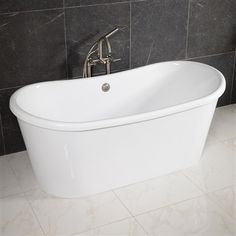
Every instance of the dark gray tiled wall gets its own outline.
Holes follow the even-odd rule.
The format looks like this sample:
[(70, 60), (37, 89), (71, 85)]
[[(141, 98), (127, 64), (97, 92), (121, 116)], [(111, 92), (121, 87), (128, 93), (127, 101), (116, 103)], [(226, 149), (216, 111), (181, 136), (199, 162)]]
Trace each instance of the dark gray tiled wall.
[[(18, 88), (24, 85), (40, 81), (54, 80), (81, 77), (81, 70), (83, 61), (89, 47), (97, 38), (114, 27), (119, 26), (122, 30), (112, 37), (112, 43), (115, 57), (122, 58), (121, 62), (114, 63), (113, 71), (119, 71), (161, 61), (182, 59), (202, 62), (214, 66), (224, 74), (227, 82), (227, 88), (225, 93), (219, 101), (218, 106), (236, 103), (236, 75), (235, 71), (236, 21), (236, 0), (230, 0), (102, 0), (11, 0), (1, 0), (0, 5), (0, 138), (0, 155), (26, 149), (15, 118), (11, 113), (8, 106), (10, 96)], [(99, 67), (95, 73), (100, 74), (103, 68)]]
[(9, 100), (12, 93), (16, 91), (17, 88), (12, 88), (8, 89), (0, 90), (0, 101), (1, 107), (0, 105), (0, 110), (2, 125), (2, 129), (4, 137), (5, 151), (5, 153), (10, 153), (23, 150), (25, 149), (25, 147), (21, 133), (20, 133), (18, 124), (16, 118), (12, 114), (9, 108)]
[[(93, 5), (108, 4), (120, 2), (128, 2), (131, 0), (65, 0), (65, 5), (66, 7), (79, 6), (86, 6)], [(114, 13), (110, 11), (110, 14)]]
[(40, 81), (54, 80), (59, 79), (66, 78), (65, 48), (64, 35), (64, 15), (63, 10), (48, 10), (50, 11), (19, 13), (9, 14), (0, 16), (0, 24), (1, 28), (0, 37), (0, 44), (5, 46), (1, 46), (0, 61), (0, 68), (1, 74), (0, 89), (8, 87), (18, 86)]
[(188, 4), (188, 0), (149, 0), (149, 1), (133, 3), (132, 6), (132, 15), (131, 20), (132, 26), (131, 30), (132, 34), (131, 49), (131, 67), (133, 68), (157, 62), (170, 60), (183, 59), (185, 55), (187, 28)]
[(0, 5), (0, 12), (4, 13), (11, 12), (22, 11), (39, 10), (43, 9), (62, 8), (63, 6), (63, 0), (1, 0)]
[(3, 155), (5, 152), (4, 147), (3, 132), (2, 127), (1, 114), (0, 115), (0, 155)]
[(235, 50), (236, 40), (236, 0), (191, 0), (190, 13), (189, 11), (190, 16), (189, 27), (188, 48), (187, 55), (190, 57), (202, 56), (207, 55), (226, 52)]
[(232, 98), (231, 103), (236, 103), (236, 52), (235, 50), (235, 54), (234, 69), (234, 76), (233, 80), (232, 93)]

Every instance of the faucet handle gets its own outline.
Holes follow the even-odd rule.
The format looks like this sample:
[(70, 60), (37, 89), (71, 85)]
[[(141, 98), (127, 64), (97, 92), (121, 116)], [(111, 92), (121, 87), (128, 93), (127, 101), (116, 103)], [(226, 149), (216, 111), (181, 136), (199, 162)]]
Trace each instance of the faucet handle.
[(118, 62), (121, 61), (121, 58), (116, 59), (112, 58), (110, 58), (110, 63)]
[(113, 55), (108, 55), (105, 59), (104, 61), (106, 62), (104, 64), (108, 63), (121, 61), (121, 58), (115, 59), (111, 56)]
[(112, 62), (116, 62), (121, 61), (121, 58), (117, 58), (119, 59), (113, 59)]

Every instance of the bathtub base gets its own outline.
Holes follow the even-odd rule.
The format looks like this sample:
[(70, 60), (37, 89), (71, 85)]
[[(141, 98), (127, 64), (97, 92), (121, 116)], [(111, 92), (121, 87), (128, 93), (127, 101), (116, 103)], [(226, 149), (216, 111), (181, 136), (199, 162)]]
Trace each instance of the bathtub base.
[(200, 158), (204, 145), (215, 108), (216, 102), (179, 113), (156, 119), (138, 123), (115, 127), (79, 132), (69, 132), (49, 130), (34, 126), (19, 120), (20, 125), (31, 162), (37, 178), (43, 189), (54, 196), (70, 198), (76, 197), (80, 197), (105, 191), (148, 179), (186, 168), (196, 163)]

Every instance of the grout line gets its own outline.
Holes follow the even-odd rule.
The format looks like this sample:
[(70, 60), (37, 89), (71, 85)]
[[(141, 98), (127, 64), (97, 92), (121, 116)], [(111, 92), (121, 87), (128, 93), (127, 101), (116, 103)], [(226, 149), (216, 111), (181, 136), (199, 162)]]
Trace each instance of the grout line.
[(228, 186), (223, 187), (219, 189), (208, 192), (207, 194), (211, 194), (216, 192), (226, 190), (228, 188), (236, 187), (236, 183), (233, 184)]
[(185, 58), (189, 57), (188, 56), (188, 44), (189, 32), (189, 28), (190, 14), (190, 3), (191, 5), (190, 1), (192, 0), (188, 0), (188, 7), (187, 22), (187, 26), (185, 27), (187, 27), (186, 31), (187, 29), (186, 34), (186, 38), (185, 53)]
[(123, 206), (129, 213), (138, 225), (142, 228), (145, 233), (149, 236), (149, 234), (145, 229), (135, 217), (125, 204), (124, 202), (123, 204), (123, 202), (115, 192), (115, 190), (112, 190), (113, 193)]
[(148, 236), (150, 235), (144, 227), (138, 220), (135, 216), (133, 218), (136, 222), (143, 230), (146, 234)]
[(16, 89), (21, 87), (26, 85), (22, 85), (20, 86), (16, 86), (3, 88), (0, 88), (0, 91), (11, 89), (15, 89), (16, 87)]
[(85, 7), (96, 6), (105, 5), (109, 5), (122, 4), (134, 2), (138, 2), (149, 1), (147, 0), (131, 0), (119, 1), (111, 3), (102, 3), (82, 5), (69, 6), (65, 6), (64, 1), (64, 0), (63, 1), (63, 6), (61, 7), (50, 8), (40, 9), (24, 10), (12, 11), (4, 12), (0, 12), (0, 16), (3, 15), (8, 15), (24, 13), (29, 13), (49, 11), (62, 10), (65, 8), (66, 9), (76, 8)]
[(17, 11), (11, 11), (3, 13), (0, 13), (0, 17), (2, 15), (10, 15), (15, 14), (28, 13), (32, 13), (36, 12), (35, 13), (39, 12), (50, 11), (63, 10), (63, 8), (59, 7), (57, 8), (53, 8), (41, 9), (33, 10)]
[[(24, 198), (26, 201), (34, 216), (44, 236), (46, 236), (46, 234), (36, 214), (30, 202), (26, 196), (26, 193), (30, 191), (28, 190), (29, 191), (24, 191), (24, 190), (20, 182), (19, 178), (17, 178), (17, 175), (14, 169), (10, 163), (9, 158), (7, 159), (9, 160), (7, 160), (9, 164), (11, 170), (12, 170), (14, 177), (15, 177), (22, 192), (21, 194), (23, 194)], [(31, 192), (33, 190), (32, 188)]]
[(199, 59), (202, 58), (210, 57), (223, 55), (228, 54), (235, 52), (236, 51), (229, 51), (220, 53), (213, 54), (205, 55), (194, 57), (186, 58), (185, 60)]
[(115, 191), (117, 189), (112, 189), (114, 190), (111, 190), (116, 197), (124, 207), (129, 213), (133, 218), (134, 216), (130, 210), (128, 208), (123, 202), (122, 200), (121, 202), (121, 200), (118, 195), (117, 195)]
[(37, 215), (34, 210), (32, 205), (26, 196), (25, 192), (23, 192), (25, 198), (28, 204), (32, 211), (35, 218), (39, 225), (42, 232), (44, 236), (46, 236), (46, 233), (43, 228), (38, 217), (37, 216)]
[(91, 7), (94, 6), (109, 5), (124, 4), (135, 2), (140, 2), (149, 1), (147, 0), (128, 0), (124, 1), (120, 1), (107, 3), (100, 3), (83, 5), (71, 6), (67, 6), (65, 7), (66, 9), (77, 8)]
[[(206, 192), (199, 187), (189, 176), (184, 173), (184, 172), (186, 169), (185, 170), (181, 170), (181, 172), (195, 187), (201, 192), (203, 193), (201, 194), (206, 194)], [(202, 159), (202, 154), (201, 157)]]
[(161, 207), (160, 207), (146, 211), (135, 215), (134, 217), (136, 217), (147, 214), (157, 211), (161, 209), (163, 209), (169, 207), (175, 206), (177, 205), (185, 202), (194, 200), (200, 198), (205, 197), (208, 195), (206, 194), (201, 194), (203, 195), (199, 195), (191, 198), (186, 199), (173, 203), (168, 204)]
[(86, 7), (95, 6), (106, 5), (110, 5), (121, 4), (135, 2), (140, 2), (149, 1), (147, 0), (128, 0), (124, 1), (119, 1), (111, 3), (104, 3), (90, 4), (84, 5), (66, 6), (64, 5), (64, 1), (62, 7), (49, 8), (41, 9), (23, 10), (16, 11), (0, 12), (0, 16), (3, 15), (8, 15), (24, 13), (28, 13), (41, 12), (48, 11), (63, 10), (64, 8), (67, 9), (75, 8)]
[(94, 230), (108, 226), (112, 224), (124, 221), (129, 219), (133, 219), (133, 217), (127, 217), (117, 220), (115, 220), (111, 222), (103, 224), (99, 226), (93, 227), (84, 231), (82, 231), (78, 233), (73, 233), (69, 236), (79, 235), (78, 236), (80, 235), (88, 232)]
[(66, 76), (68, 80), (68, 55), (67, 40), (67, 32), (66, 23), (66, 19), (65, 4), (65, 0), (63, 0), (63, 4), (64, 20), (64, 36), (65, 52), (65, 56), (66, 72)]
[(122, 1), (120, 2), (107, 3), (95, 4), (90, 4), (86, 5), (86, 4), (84, 5), (70, 6), (65, 7), (66, 9), (79, 8), (91, 7), (96, 6), (101, 6), (102, 4), (102, 6), (106, 5), (104, 6), (109, 5), (124, 4), (130, 3), (128, 2), (130, 1)]
[(132, 51), (132, 2), (130, 2), (129, 5), (130, 10), (130, 14), (129, 18), (130, 22), (129, 27), (130, 25), (130, 43), (129, 47), (130, 45), (129, 52), (129, 69), (133, 68), (132, 67), (131, 64), (132, 66), (131, 62), (132, 64), (131, 57), (132, 53), (131, 55)]
[(7, 154), (6, 153), (5, 140), (3, 130), (3, 126), (1, 114), (0, 112), (0, 132), (2, 137), (3, 149), (3, 156)]
[(236, 67), (236, 49), (235, 51), (234, 60), (233, 64), (234, 62), (233, 66), (232, 81), (231, 87), (230, 98), (230, 104), (232, 104), (233, 100), (232, 102), (233, 98), (233, 94), (234, 84), (236, 81), (234, 81), (234, 77), (236, 76), (236, 71), (235, 73)]
[(178, 170), (176, 171), (175, 171), (161, 175), (153, 177), (143, 180), (133, 183), (123, 186), (115, 188), (116, 189), (110, 189), (113, 190), (118, 190), (122, 189), (127, 188), (133, 185), (144, 184), (150, 181), (154, 181), (156, 179), (162, 178), (168, 176), (177, 175), (175, 174), (183, 175), (182, 171), (184, 170)]
[[(182, 173), (190, 182), (191, 180), (191, 183), (201, 191), (203, 195), (207, 195), (214, 192), (225, 189), (226, 188), (228, 188), (233, 186), (236, 184), (231, 184), (221, 188), (209, 191), (205, 191), (200, 188), (189, 176), (184, 173), (184, 169), (182, 172)], [(222, 144), (219, 140), (218, 142), (221, 144)], [(213, 143), (212, 145), (214, 145)]]

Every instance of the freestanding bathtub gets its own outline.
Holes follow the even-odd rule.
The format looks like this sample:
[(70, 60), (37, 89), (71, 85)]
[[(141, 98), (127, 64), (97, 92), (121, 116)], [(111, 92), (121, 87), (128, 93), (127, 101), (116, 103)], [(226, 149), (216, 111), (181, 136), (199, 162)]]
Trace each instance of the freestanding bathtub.
[[(189, 167), (198, 161), (201, 155), (218, 98), (222, 95), (225, 89), (225, 81), (223, 75), (215, 69), (205, 64), (183, 61), (174, 61), (155, 64), (119, 73), (91, 78), (38, 83), (26, 86), (15, 92), (10, 99), (10, 109), (17, 116), (30, 159), (37, 178), (43, 189), (50, 194), (61, 197), (78, 197), (101, 192), (165, 174)], [(101, 89), (104, 82), (110, 85), (110, 91), (105, 92)]]

